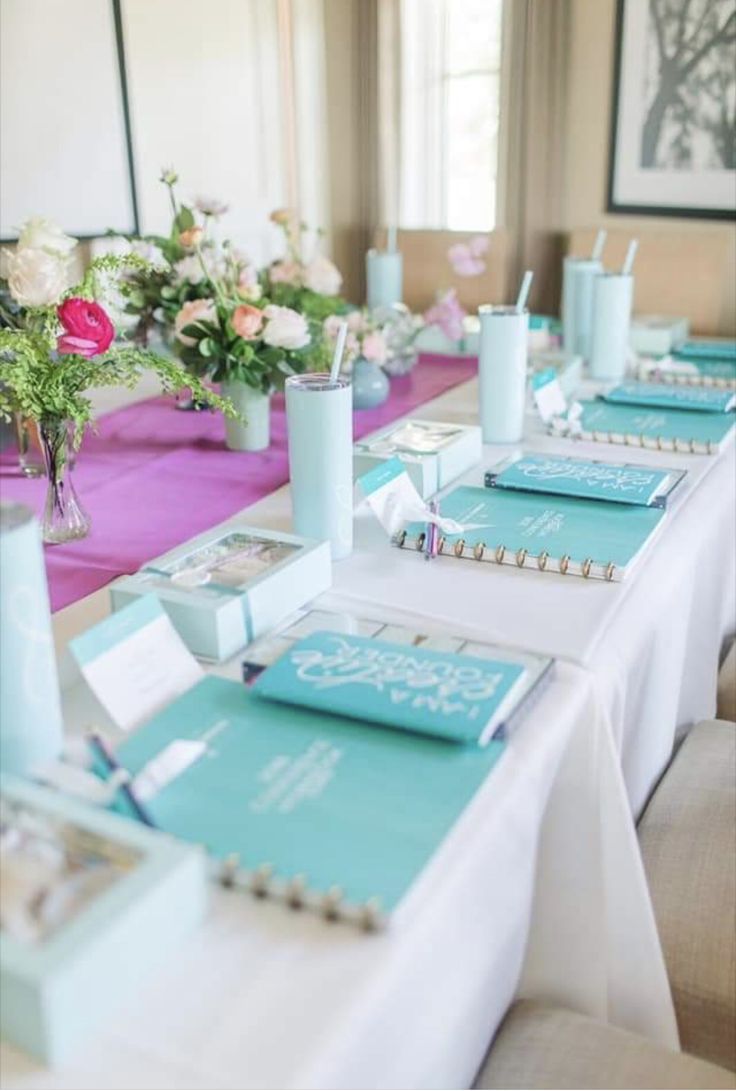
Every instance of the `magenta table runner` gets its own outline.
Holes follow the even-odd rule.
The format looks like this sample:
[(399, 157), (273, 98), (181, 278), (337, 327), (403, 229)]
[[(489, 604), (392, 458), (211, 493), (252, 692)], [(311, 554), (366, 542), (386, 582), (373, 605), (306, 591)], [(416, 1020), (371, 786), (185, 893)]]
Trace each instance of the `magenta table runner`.
[[(97, 434), (87, 434), (74, 474), (75, 487), (93, 522), (88, 539), (45, 548), (52, 610), (58, 610), (96, 590), (121, 574), (135, 572), (147, 561), (219, 523), (288, 482), (286, 427), (283, 397), (276, 396), (272, 409), (272, 446), (259, 453), (231, 452), (224, 447), (224, 422), (218, 413), (177, 412), (170, 398), (156, 398), (107, 414), (100, 419)], [(445, 391), (475, 376), (477, 361), (425, 355), (408, 375), (392, 379), (389, 401), (377, 409), (356, 411), (354, 426), (356, 439), (406, 414)], [(3, 498), (21, 501), (41, 513), (46, 482), (21, 477), (14, 449), (0, 455), (0, 478)]]

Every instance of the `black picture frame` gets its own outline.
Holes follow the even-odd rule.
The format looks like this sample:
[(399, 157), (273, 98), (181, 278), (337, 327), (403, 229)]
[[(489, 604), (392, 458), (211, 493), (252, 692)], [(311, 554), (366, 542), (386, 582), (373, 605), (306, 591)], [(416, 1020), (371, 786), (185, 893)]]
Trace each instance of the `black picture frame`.
[[(109, 0), (111, 8), (114, 31), (123, 121), (123, 126), (132, 223), (130, 231), (123, 234), (140, 235), (139, 207), (133, 146), (131, 113), (129, 102), (124, 33), (121, 0)], [(89, 241), (99, 238), (104, 234), (75, 234), (74, 237), (79, 241)], [(17, 241), (17, 236), (1, 236), (0, 244), (14, 245)]]
[(609, 148), (606, 205), (607, 212), (619, 214), (722, 221), (736, 221), (736, 169), (733, 181), (734, 203), (729, 207), (710, 207), (702, 205), (667, 205), (618, 199), (616, 195), (616, 171), (620, 132), (620, 102), (625, 75), (623, 71), (625, 20), (627, 3), (649, 4), (650, 0), (617, 0), (615, 19), (614, 55), (609, 134)]

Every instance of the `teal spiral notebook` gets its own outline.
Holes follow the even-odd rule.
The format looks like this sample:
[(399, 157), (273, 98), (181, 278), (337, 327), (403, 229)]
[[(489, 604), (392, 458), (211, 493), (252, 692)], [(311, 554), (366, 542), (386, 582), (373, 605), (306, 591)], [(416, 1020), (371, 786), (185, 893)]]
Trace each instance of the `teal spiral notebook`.
[(704, 387), (665, 385), (658, 383), (632, 381), (620, 384), (612, 388), (602, 395), (605, 401), (618, 404), (668, 409), (680, 409), (701, 412), (710, 412), (723, 413), (732, 410), (736, 402), (736, 396), (732, 392)]
[[(438, 563), (446, 556), (540, 570), (544, 572), (621, 581), (632, 569), (660, 526), (667, 512), (660, 508), (639, 507), (570, 497), (544, 495), (518, 491), (460, 486), (442, 499), (441, 514), (460, 522), (466, 529), (460, 533), (441, 537)], [(395, 536), (394, 542), (401, 547), (422, 550), (427, 526), (415, 522)]]
[(613, 404), (601, 399), (580, 401), (582, 408), (580, 438), (600, 442), (611, 442), (688, 453), (716, 453), (733, 435), (735, 412), (707, 413), (687, 410)]
[(365, 725), (352, 719), (264, 700), (238, 683), (209, 675), (124, 741), (117, 750), (118, 761), (134, 775), (175, 740), (197, 740), (205, 744), (205, 754), (145, 804), (156, 827), (186, 841), (202, 844), (217, 862), (220, 876), (233, 883), (369, 927), (379, 926), (395, 910), (480, 787), (504, 750), (504, 742), (494, 740), (485, 748), (460, 746), (437, 739)]
[(485, 475), (485, 483), (488, 487), (572, 497), (641, 506), (665, 507), (669, 496), (686, 474), (682, 471), (658, 469), (641, 465), (616, 463), (551, 455), (524, 454), (519, 457), (512, 457)]
[(519, 664), (401, 645), (374, 638), (331, 631), (315, 632), (299, 641), (258, 677), (252, 690), (264, 698), (412, 732), (436, 736), (455, 742), (487, 745), (517, 703), (525, 684), (527, 671)]

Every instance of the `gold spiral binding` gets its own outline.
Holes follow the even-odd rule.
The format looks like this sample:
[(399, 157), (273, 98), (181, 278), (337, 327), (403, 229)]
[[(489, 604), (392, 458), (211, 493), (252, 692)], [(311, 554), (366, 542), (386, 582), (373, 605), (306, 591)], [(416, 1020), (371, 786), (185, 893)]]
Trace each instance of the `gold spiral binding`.
[(403, 548), (406, 540), (407, 534), (406, 530), (402, 530), (402, 531), (398, 533), (396, 540), (399, 548)]
[(560, 558), (559, 565), (559, 569), (562, 574), (565, 575), (567, 574), (570, 562), (570, 555), (565, 554)]
[(437, 550), (438, 554), (442, 554), (444, 550), (444, 547), (446, 543), (446, 540), (444, 536), (440, 536), (438, 540), (437, 546)]
[(343, 890), (338, 886), (334, 886), (321, 898), (321, 910), (326, 919), (331, 920), (336, 920), (339, 916), (340, 904), (343, 898)]
[(269, 864), (263, 864), (254, 871), (250, 880), (250, 888), (255, 897), (264, 897), (268, 894), (270, 881), (273, 871), (273, 867)]
[(306, 877), (302, 874), (297, 874), (288, 882), (286, 890), (286, 899), (288, 904), (295, 909), (301, 909), (305, 903), (307, 891)]
[(227, 856), (222, 862), (219, 875), (220, 884), (225, 888), (232, 889), (235, 885), (240, 861), (238, 853), (234, 853)]
[(453, 550), (456, 557), (460, 558), (462, 557), (465, 545), (465, 539), (460, 539), (453, 545)]
[[(658, 435), (656, 438), (656, 446), (658, 451), (663, 451), (662, 442), (662, 437)], [(643, 445), (643, 434), (642, 436), (642, 447)]]
[(518, 567), (523, 567), (526, 561), (528, 550), (524, 548), (522, 548), (517, 551), (516, 556), (516, 563)]
[(379, 898), (371, 898), (360, 907), (359, 916), (359, 920), (362, 927), (367, 931), (375, 931), (380, 927), (381, 921), (381, 906)]
[(691, 438), (689, 442), (690, 452), (694, 454), (695, 452), (695, 440)]
[(711, 455), (713, 452), (713, 448), (711, 439), (706, 441), (706, 446), (707, 454)]
[(607, 581), (612, 582), (615, 571), (615, 566), (613, 562), (609, 562), (605, 570), (605, 577)]
[(584, 578), (589, 578), (593, 562), (591, 558), (587, 558), (583, 561), (582, 568), (582, 574)]
[(495, 552), (495, 559), (496, 563), (501, 564), (503, 563), (506, 550), (503, 544), (496, 547)]
[(415, 544), (416, 551), (420, 551), (423, 549), (426, 539), (426, 532), (421, 532), (417, 537)]
[(544, 550), (537, 556), (537, 563), (538, 567), (542, 572), (546, 569), (549, 557), (548, 551)]
[(478, 561), (482, 561), (484, 555), (485, 549), (485, 542), (478, 542), (473, 548), (473, 554), (474, 558)]

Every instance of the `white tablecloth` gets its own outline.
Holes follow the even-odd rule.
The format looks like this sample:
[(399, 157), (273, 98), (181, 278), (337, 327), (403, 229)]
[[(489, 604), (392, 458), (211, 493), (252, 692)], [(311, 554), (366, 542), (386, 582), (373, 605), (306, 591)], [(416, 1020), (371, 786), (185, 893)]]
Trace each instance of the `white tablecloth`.
[[(671, 1001), (616, 754), (588, 672), (561, 663), (552, 682), (509, 743), (506, 752), (413, 891), (388, 932), (373, 937), (237, 893), (216, 892), (209, 920), (168, 966), (151, 975), (141, 992), (92, 1039), (76, 1063), (52, 1073), (5, 1044), (1, 1049), (4, 1087), (389, 1088), (461, 1087), (470, 1085), (492, 1034), (516, 992), (528, 943), (523, 989), (531, 995), (551, 997), (674, 1046), (677, 1040)], [(409, 615), (389, 610), (391, 620), (418, 622)], [(335, 608), (345, 601), (328, 594), (321, 604)]]
[[(691, 471), (661, 534), (634, 577), (619, 585), (442, 559), (427, 564), (391, 546), (369, 514), (358, 515), (355, 554), (335, 566), (335, 591), (349, 600), (431, 617), (459, 632), (552, 654), (560, 660), (556, 679), (518, 731), (503, 758), (420, 882), (402, 916), (385, 936), (368, 937), (238, 895), (218, 893), (207, 925), (65, 1072), (51, 1074), (4, 1046), (2, 1075), (6, 1086), (107, 1087), (458, 1087), (469, 1084), (494, 1028), (514, 993), (547, 997), (673, 1045), (677, 1041), (673, 1013), (629, 809), (638, 810), (669, 756), (676, 728), (713, 713), (718, 646), (726, 630), (734, 628), (734, 448), (715, 459), (618, 450), (619, 456)], [(423, 407), (424, 418), (473, 421), (476, 390), (472, 382)], [(57, 615), (59, 644), (108, 610), (104, 592)], [(274, 528), (291, 526), (288, 488), (249, 508), (247, 522)], [(608, 457), (615, 449), (548, 439), (532, 426), (527, 447)], [(487, 447), (484, 462), (489, 465), (503, 453)], [(481, 483), (482, 469), (466, 478)]]

